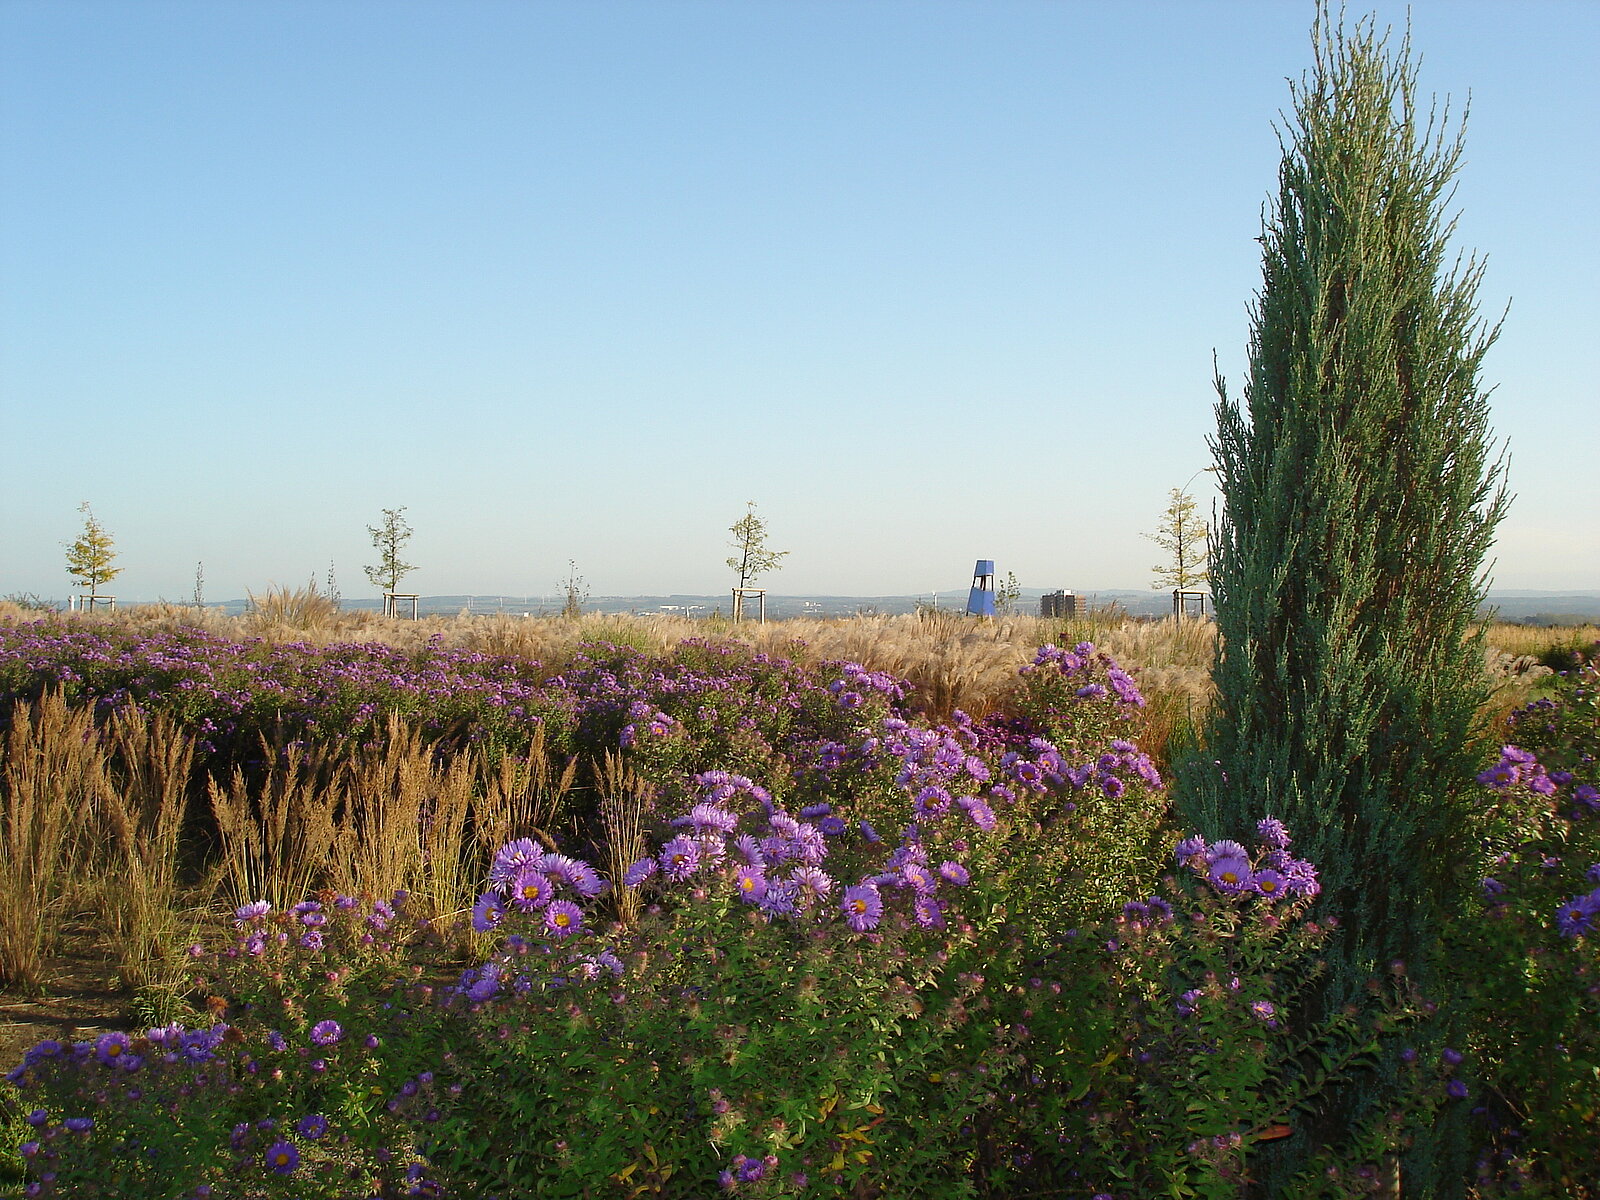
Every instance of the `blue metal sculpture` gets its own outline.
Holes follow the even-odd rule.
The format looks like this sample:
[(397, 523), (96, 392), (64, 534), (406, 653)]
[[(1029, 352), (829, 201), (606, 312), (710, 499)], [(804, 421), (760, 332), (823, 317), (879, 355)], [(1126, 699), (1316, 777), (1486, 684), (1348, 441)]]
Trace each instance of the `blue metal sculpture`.
[(966, 611), (970, 615), (993, 617), (996, 611), (996, 602), (994, 561), (990, 560), (978, 560), (975, 565), (974, 576)]

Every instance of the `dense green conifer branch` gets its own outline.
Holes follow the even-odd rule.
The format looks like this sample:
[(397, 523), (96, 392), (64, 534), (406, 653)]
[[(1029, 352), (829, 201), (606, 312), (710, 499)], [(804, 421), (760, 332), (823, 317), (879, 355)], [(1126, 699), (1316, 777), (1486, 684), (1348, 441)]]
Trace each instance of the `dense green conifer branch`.
[(1216, 667), (1219, 703), (1206, 754), (1217, 768), (1191, 785), (1187, 801), (1203, 831), (1229, 837), (1266, 814), (1283, 818), (1324, 876), (1326, 908), (1346, 922), (1322, 999), (1336, 1010), (1392, 959), (1403, 959), (1426, 986), (1450, 904), (1485, 684), (1481, 644), (1471, 635), (1494, 529), (1506, 509), (1502, 462), (1493, 457), (1480, 365), (1496, 334), (1475, 313), (1481, 262), (1445, 259), (1453, 223), (1442, 214), (1463, 147), (1459, 124), (1435, 110), (1419, 130), (1409, 38), (1393, 54), (1369, 18), (1349, 33), (1320, 13), (1314, 30), (1315, 66), (1296, 87), (1275, 202), (1264, 218), (1262, 287), (1256, 298), (1243, 406), (1218, 377), (1214, 450), (1225, 507), (1213, 545), (1213, 588), (1223, 649)]

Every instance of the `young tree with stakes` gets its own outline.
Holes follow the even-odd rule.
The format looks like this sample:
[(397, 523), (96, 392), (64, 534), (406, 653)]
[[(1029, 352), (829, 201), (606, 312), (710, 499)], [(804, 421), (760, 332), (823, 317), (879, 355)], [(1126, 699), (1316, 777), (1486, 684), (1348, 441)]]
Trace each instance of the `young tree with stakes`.
[[(1222, 649), (1214, 673), (1218, 697), (1202, 763), (1193, 763), (1181, 802), (1203, 833), (1236, 838), (1267, 815), (1283, 819), (1321, 873), (1325, 911), (1341, 919), (1312, 1017), (1337, 1012), (1398, 959), (1426, 993), (1443, 984), (1441, 933), (1451, 918), (1486, 691), (1482, 646), (1473, 631), (1487, 552), (1506, 505), (1502, 461), (1493, 457), (1480, 365), (1497, 332), (1475, 314), (1479, 261), (1445, 259), (1452, 224), (1442, 212), (1463, 149), (1460, 126), (1434, 110), (1420, 129), (1409, 36), (1394, 53), (1368, 17), (1348, 33), (1319, 6), (1313, 71), (1292, 89), (1294, 109), (1283, 147), (1278, 194), (1265, 219), (1262, 287), (1255, 300), (1243, 407), (1217, 379), (1215, 454), (1224, 506), (1212, 548), (1212, 583)], [(1319, 1138), (1334, 1146), (1388, 1112), (1397, 1065), (1383, 1062), (1348, 1083), (1332, 1109), (1308, 1118), (1267, 1164), (1270, 1194), (1287, 1194)], [(1461, 1122), (1443, 1114), (1395, 1164), (1407, 1196), (1460, 1196), (1465, 1176)], [(1442, 1005), (1430, 1036), (1442, 1038), (1449, 1004)]]
[(1209, 582), (1208, 555), (1209, 527), (1196, 514), (1196, 503), (1193, 497), (1181, 489), (1175, 488), (1170, 491), (1169, 504), (1155, 533), (1143, 535), (1168, 553), (1169, 562), (1151, 567), (1154, 577), (1153, 586), (1185, 590)]
[(767, 548), (767, 530), (765, 521), (756, 515), (754, 500), (747, 503), (747, 513), (729, 528), (735, 539), (730, 544), (738, 553), (726, 560), (728, 567), (738, 574), (738, 587), (742, 589), (754, 583), (758, 577), (780, 566), (789, 551), (772, 551)]
[(86, 500), (78, 508), (84, 515), (84, 528), (77, 540), (67, 546), (66, 562), (68, 573), (79, 581), (72, 586), (88, 588), (89, 608), (93, 608), (98, 596), (98, 588), (121, 573), (122, 568), (112, 565), (115, 559), (114, 541), (96, 519), (89, 504)]
[(378, 550), (380, 561), (377, 565), (363, 568), (368, 580), (383, 592), (392, 594), (397, 592), (401, 579), (415, 569), (414, 565), (402, 560), (401, 555), (405, 543), (411, 538), (413, 531), (402, 515), (406, 509), (402, 507), (382, 510), (383, 519), (380, 525), (367, 527), (374, 547)]

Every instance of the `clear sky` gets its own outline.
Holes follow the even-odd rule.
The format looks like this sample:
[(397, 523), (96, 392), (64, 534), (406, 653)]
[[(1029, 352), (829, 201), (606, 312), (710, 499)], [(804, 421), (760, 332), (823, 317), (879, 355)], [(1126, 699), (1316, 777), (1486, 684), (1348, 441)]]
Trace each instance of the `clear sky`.
[[(1145, 588), (1160, 551), (1148, 542), (1171, 488), (1189, 485), (1209, 510), (1212, 350), (1235, 388), (1242, 383), (1262, 205), (1274, 184), (1287, 82), (1310, 65), (1310, 0), (1149, 2), (646, 0), (0, 1), (0, 591), (67, 595), (64, 555), (86, 499), (117, 542), (120, 598), (186, 600), (201, 561), (210, 600), (336, 573), (344, 596), (375, 595), (361, 573), (381, 509), (406, 505), (417, 592), (548, 594), (573, 560), (597, 596), (725, 589), (728, 527), (754, 499), (787, 563), (766, 584), (785, 593), (897, 594), (963, 588), (979, 556), (1033, 588)], [(1599, 6), (1590, 0), (1411, 0), (1423, 91), (1471, 101), (1455, 246), (1489, 256), (1479, 303), (1491, 321), (1511, 306), (1484, 373), (1517, 499), (1499, 535), (1497, 588), (1600, 589), (1600, 163)], [(1381, 0), (1379, 21), (1404, 26), (1407, 6)]]

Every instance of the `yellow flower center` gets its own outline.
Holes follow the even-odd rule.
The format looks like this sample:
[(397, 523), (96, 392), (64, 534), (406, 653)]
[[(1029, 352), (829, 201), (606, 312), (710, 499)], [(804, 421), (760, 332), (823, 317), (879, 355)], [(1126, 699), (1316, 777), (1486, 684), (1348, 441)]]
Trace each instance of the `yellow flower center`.
[(554, 919), (557, 926), (565, 928), (571, 923), (571, 919), (570, 914), (563, 912), (557, 912)]

